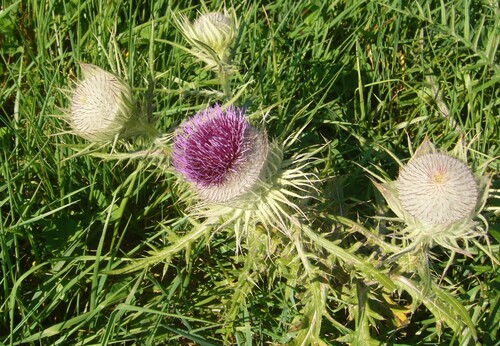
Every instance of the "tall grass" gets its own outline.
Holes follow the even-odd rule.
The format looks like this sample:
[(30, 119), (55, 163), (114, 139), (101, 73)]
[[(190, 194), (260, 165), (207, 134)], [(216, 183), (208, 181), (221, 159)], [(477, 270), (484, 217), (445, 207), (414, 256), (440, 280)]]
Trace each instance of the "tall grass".
[[(494, 344), (499, 332), (499, 192), (498, 176), (500, 151), (498, 35), (500, 28), (500, 10), (496, 1), (319, 1), (231, 2), (241, 23), (232, 61), (239, 69), (232, 80), (234, 104), (245, 107), (252, 122), (265, 128), (270, 138), (280, 142), (305, 127), (285, 158), (320, 149), (305, 170), (318, 176), (318, 195), (302, 206), (309, 219), (303, 223), (298, 243), (276, 232), (262, 232), (248, 238), (240, 252), (230, 227), (192, 240), (191, 233), (201, 221), (186, 213), (176, 181), (168, 168), (168, 143), (163, 155), (141, 155), (156, 150), (153, 141), (139, 137), (102, 146), (92, 145), (69, 133), (65, 120), (69, 91), (80, 76), (78, 62), (92, 63), (129, 80), (144, 115), (167, 139), (180, 122), (210, 104), (224, 101), (216, 75), (180, 47), (186, 44), (173, 19), (180, 12), (194, 19), (199, 11), (221, 10), (225, 2), (153, 1), (3, 1), (0, 10), (0, 255), (1, 267), (0, 344), (58, 345), (279, 344), (361, 345), (378, 344)], [(396, 221), (366, 171), (395, 180), (399, 167), (395, 158), (405, 162), (427, 135), (442, 150), (451, 149), (460, 138), (468, 145), (468, 165), (491, 176), (490, 196), (482, 214), (489, 224), (487, 236), (474, 240), (466, 249), (469, 255), (455, 254), (436, 246), (425, 263), (409, 254), (394, 265), (385, 260), (403, 244), (394, 234), (404, 226)], [(423, 267), (429, 269), (430, 283), (414, 269)]]

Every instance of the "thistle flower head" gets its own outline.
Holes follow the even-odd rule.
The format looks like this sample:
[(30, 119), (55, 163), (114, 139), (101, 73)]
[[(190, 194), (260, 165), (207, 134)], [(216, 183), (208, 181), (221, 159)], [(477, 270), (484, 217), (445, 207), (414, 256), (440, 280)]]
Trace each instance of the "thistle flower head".
[(416, 151), (408, 163), (401, 168), (397, 181), (389, 181), (382, 184), (375, 184), (387, 201), (390, 207), (407, 226), (403, 231), (406, 237), (417, 242), (422, 241), (429, 244), (438, 244), (454, 251), (463, 252), (458, 244), (457, 240), (463, 240), (480, 235), (476, 229), (477, 224), (473, 219), (478, 216), (487, 198), (489, 181), (483, 177), (476, 177), (463, 161), (466, 157), (464, 149), (460, 142), (454, 150), (457, 156), (437, 150), (427, 138)]
[[(268, 230), (276, 229), (290, 237), (290, 223), (296, 222), (296, 214), (301, 212), (300, 207), (294, 202), (309, 198), (308, 193), (313, 190), (314, 174), (302, 172), (314, 153), (292, 156), (291, 160), (283, 160), (283, 152), (284, 146), (274, 142), (269, 144), (266, 134), (249, 124), (242, 110), (231, 106), (224, 111), (216, 105), (200, 112), (182, 124), (174, 135), (172, 151), (172, 164), (175, 169), (188, 183), (199, 199), (191, 209), (193, 216), (205, 218), (204, 226), (210, 225), (218, 229), (229, 227), (236, 235), (238, 247), (242, 236), (259, 224)], [(189, 193), (181, 196), (189, 197)]]
[(135, 115), (135, 109), (133, 103), (131, 87), (121, 80), (115, 75), (103, 70), (96, 66), (88, 64), (81, 64), (84, 79), (78, 83), (72, 94), (70, 105), (70, 123), (74, 131), (79, 135), (87, 140), (99, 142), (110, 141), (118, 134), (123, 133)]
[(470, 216), (478, 201), (478, 193), (475, 179), (471, 171), (464, 163), (457, 159), (441, 153), (429, 153), (416, 158), (407, 164), (401, 171), (397, 182), (399, 197), (403, 208), (414, 217), (422, 222), (434, 224), (448, 224)]
[(266, 134), (251, 126), (244, 116), (243, 111), (231, 106), (224, 112), (217, 104), (200, 112), (183, 124), (178, 130), (174, 139), (172, 159), (173, 166), (192, 184), (203, 199), (212, 202), (226, 202), (246, 192), (256, 183), (266, 159), (268, 148)]
[(192, 27), (195, 35), (194, 39), (198, 40), (214, 50), (219, 56), (223, 56), (228, 47), (233, 43), (236, 34), (234, 26), (231, 20), (231, 18), (220, 12), (213, 12), (211, 13), (203, 14), (196, 19)]
[(212, 12), (210, 13), (202, 14), (192, 23), (184, 16), (180, 17), (178, 22), (183, 34), (187, 40), (195, 50), (195, 54), (209, 65), (209, 67), (219, 66), (219, 62), (227, 63), (230, 48), (236, 38), (237, 30), (237, 22), (234, 15), (230, 16), (227, 12)]

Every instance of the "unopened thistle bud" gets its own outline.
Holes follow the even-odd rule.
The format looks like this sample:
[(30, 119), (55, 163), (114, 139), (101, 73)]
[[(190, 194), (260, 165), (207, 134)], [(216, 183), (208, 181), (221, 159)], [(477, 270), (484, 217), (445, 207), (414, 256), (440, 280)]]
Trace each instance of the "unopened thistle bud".
[(144, 130), (142, 122), (138, 119), (136, 110), (132, 96), (132, 91), (129, 85), (113, 74), (106, 71), (94, 65), (81, 63), (81, 66), (84, 79), (77, 83), (72, 95), (70, 103), (69, 120), (71, 126), (76, 134), (90, 141), (97, 142), (104, 142), (111, 141), (118, 135), (133, 134)]
[(480, 210), (486, 199), (489, 182), (484, 177), (476, 177), (463, 161), (465, 157), (465, 150), (457, 145), (456, 152), (461, 152), (462, 160), (445, 152), (437, 151), (427, 138), (416, 151), (414, 155), (406, 165), (401, 168), (397, 181), (391, 181), (376, 185), (387, 201), (391, 209), (406, 223), (407, 228), (402, 231), (410, 239), (418, 241), (424, 241), (429, 244), (435, 243), (453, 250), (461, 251), (456, 240), (478, 236), (473, 218), (479, 214)]
[(205, 14), (201, 14), (192, 24), (185, 16), (181, 16), (178, 22), (183, 34), (195, 51), (195, 55), (206, 63), (210, 68), (218, 66), (222, 63), (227, 64), (231, 45), (233, 44), (237, 34), (237, 24), (235, 16), (231, 16), (227, 13), (215, 12)]
[(404, 209), (416, 219), (426, 223), (435, 224), (448, 224), (470, 216), (476, 205), (478, 196), (476, 181), (470, 169), (461, 161), (445, 154), (437, 153), (429, 153), (414, 159), (402, 168), (397, 183), (399, 198)]
[(175, 169), (193, 189), (199, 201), (194, 208), (194, 214), (206, 218), (209, 224), (218, 225), (231, 223), (239, 244), (240, 236), (247, 233), (248, 228), (260, 223), (269, 229), (277, 229), (288, 235), (289, 229), (286, 224), (295, 220), (292, 214), (301, 211), (292, 199), (308, 198), (305, 194), (312, 189), (312, 174), (303, 173), (301, 169), (305, 166), (309, 157), (299, 155), (286, 162), (283, 161), (283, 147), (274, 143), (269, 144), (265, 132), (254, 127), (247, 120), (242, 109), (231, 106), (224, 111), (216, 105), (200, 112), (181, 125), (175, 134), (172, 150), (172, 164)]

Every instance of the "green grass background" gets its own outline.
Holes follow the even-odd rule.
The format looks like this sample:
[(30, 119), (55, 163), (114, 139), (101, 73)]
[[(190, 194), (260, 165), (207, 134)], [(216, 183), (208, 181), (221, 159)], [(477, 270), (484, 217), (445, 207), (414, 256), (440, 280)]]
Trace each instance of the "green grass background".
[[(317, 279), (302, 283), (303, 274), (293, 255), (282, 250), (276, 258), (245, 262), (252, 248), (236, 257), (232, 233), (223, 231), (194, 243), (161, 263), (130, 273), (112, 275), (107, 272), (174, 242), (191, 227), (177, 199), (172, 178), (152, 159), (111, 159), (111, 153), (147, 150), (152, 144), (144, 137), (77, 154), (89, 144), (70, 134), (63, 119), (68, 103), (67, 93), (81, 75), (77, 62), (92, 63), (127, 78), (146, 117), (164, 134), (170, 133), (175, 125), (209, 104), (219, 102), (217, 77), (175, 44), (185, 44), (172, 19), (181, 12), (194, 19), (199, 11), (221, 10), (223, 1), (44, 1), (2, 1), (0, 21), (0, 345), (55, 345), (298, 344), (385, 344), (402, 345), (473, 344), (493, 345), (499, 336), (499, 302), (498, 251), (499, 231), (498, 174), (500, 149), (498, 46), (500, 42), (500, 10), (497, 1), (294, 1), (290, 0), (226, 2), (234, 7), (241, 25), (233, 57), (239, 73), (232, 79), (236, 105), (245, 107), (253, 122), (264, 124), (270, 138), (279, 140), (308, 123), (293, 152), (303, 152), (327, 144), (311, 168), (320, 178), (321, 203), (312, 201), (317, 231), (330, 238), (308, 239)], [(376, 247), (365, 234), (382, 234), (400, 226), (378, 217), (391, 213), (362, 168), (396, 179), (399, 166), (389, 153), (404, 161), (426, 136), (442, 149), (451, 149), (461, 137), (469, 144), (469, 165), (494, 176), (489, 199), (483, 214), (489, 223), (489, 243), (481, 238), (468, 249), (473, 256), (454, 255), (434, 248), (430, 270), (443, 295), (399, 289), (391, 292), (380, 282), (388, 270), (375, 268)], [(342, 253), (353, 261), (341, 260)]]

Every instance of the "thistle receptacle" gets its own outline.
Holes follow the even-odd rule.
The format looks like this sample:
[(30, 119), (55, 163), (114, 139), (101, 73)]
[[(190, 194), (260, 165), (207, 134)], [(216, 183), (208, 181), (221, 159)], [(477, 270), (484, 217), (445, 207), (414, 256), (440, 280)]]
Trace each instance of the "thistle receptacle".
[(74, 132), (80, 136), (92, 142), (104, 142), (111, 141), (117, 136), (126, 136), (145, 132), (155, 135), (155, 130), (139, 118), (132, 95), (132, 90), (128, 84), (113, 74), (93, 65), (80, 63), (84, 79), (79, 81), (73, 91), (70, 102), (69, 122)]
[(205, 109), (183, 123), (175, 133), (172, 151), (172, 164), (175, 169), (190, 185), (198, 200), (194, 209), (196, 214), (207, 218), (207, 222), (224, 226), (231, 222), (237, 238), (257, 223), (263, 224), (267, 229), (276, 228), (286, 234), (290, 233), (287, 224), (294, 219), (293, 212), (300, 212), (300, 208), (291, 200), (295, 198), (308, 198), (308, 195), (301, 196), (301, 191), (308, 193), (313, 187), (314, 175), (301, 170), (311, 155), (300, 155), (289, 161), (283, 161), (283, 146), (268, 142), (265, 132), (254, 127), (247, 120), (242, 109), (230, 106), (224, 111), (218, 105)]
[(476, 177), (465, 163), (466, 157), (464, 149), (459, 142), (454, 150), (459, 157), (437, 150), (427, 138), (416, 151), (412, 158), (401, 169), (397, 180), (376, 185), (387, 201), (390, 207), (407, 226), (403, 232), (406, 237), (413, 241), (422, 241), (428, 245), (437, 244), (455, 251), (462, 251), (457, 241), (481, 235), (476, 229), (476, 223), (474, 219), (480, 212), (487, 198), (489, 181), (483, 177)]

